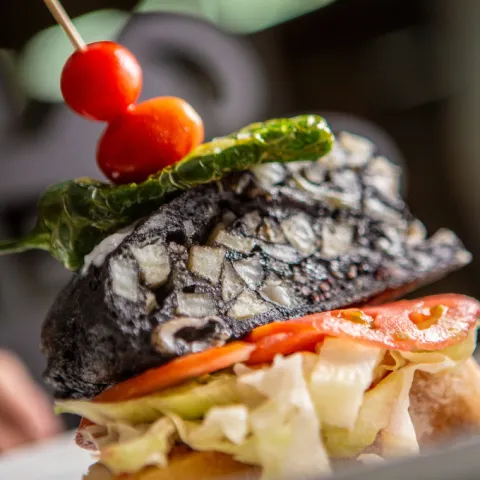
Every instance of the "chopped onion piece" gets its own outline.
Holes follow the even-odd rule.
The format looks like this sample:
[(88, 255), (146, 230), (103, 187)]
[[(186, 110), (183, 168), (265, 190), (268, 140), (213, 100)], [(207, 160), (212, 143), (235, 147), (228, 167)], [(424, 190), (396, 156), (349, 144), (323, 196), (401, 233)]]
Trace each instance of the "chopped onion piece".
[(293, 172), (297, 173), (309, 167), (312, 163), (312, 161), (296, 161), (292, 162), (289, 162), (285, 163), (286, 168), (291, 172)]
[(153, 286), (160, 286), (166, 283), (171, 271), (169, 258), (165, 246), (161, 244), (152, 244), (139, 248), (134, 246), (131, 250), (139, 265), (142, 276), (147, 284)]
[(140, 294), (138, 280), (138, 273), (132, 261), (125, 259), (114, 258), (109, 262), (110, 269), (112, 292), (117, 295), (133, 302), (138, 301)]
[(233, 266), (235, 270), (249, 288), (256, 289), (261, 283), (264, 277), (264, 271), (259, 257), (256, 254), (255, 256), (234, 262)]
[(286, 175), (286, 171), (282, 164), (278, 163), (265, 163), (252, 168), (252, 171), (257, 179), (263, 187), (267, 189), (283, 181)]
[(323, 225), (322, 234), (323, 239), (322, 250), (322, 255), (329, 258), (332, 258), (351, 250), (353, 244), (354, 230), (354, 226), (344, 223), (336, 223), (330, 222)]
[(243, 253), (247, 253), (251, 252), (255, 244), (254, 240), (250, 238), (240, 237), (233, 234), (229, 233), (222, 229), (217, 231), (215, 235), (213, 236), (212, 241), (225, 246), (233, 250), (238, 251)]
[(220, 276), (222, 265), (226, 252), (224, 248), (216, 248), (201, 246), (193, 246), (190, 251), (188, 263), (188, 267), (190, 271), (208, 280), (214, 284), (218, 283)]
[(332, 208), (341, 208), (345, 207), (358, 208), (360, 204), (361, 196), (360, 190), (351, 192), (342, 192), (332, 189), (325, 185), (319, 185), (309, 182), (306, 178), (299, 176), (295, 176), (295, 180), (298, 188), (302, 189), (315, 199), (327, 202)]
[(296, 214), (283, 221), (281, 225), (283, 231), (289, 242), (301, 253), (305, 255), (310, 255), (315, 251), (317, 240), (310, 223), (309, 219), (303, 214)]
[(308, 181), (318, 184), (322, 184), (324, 182), (327, 172), (325, 167), (321, 163), (317, 161), (312, 163), (305, 171), (305, 176)]
[(397, 229), (393, 227), (388, 225), (384, 225), (383, 230), (384, 237), (382, 237), (377, 240), (377, 244), (385, 251), (393, 255), (402, 255), (404, 250), (403, 240), (403, 236)]
[(276, 243), (285, 243), (286, 239), (281, 230), (271, 218), (265, 218), (261, 227), (259, 231), (259, 237), (269, 242)]
[(192, 220), (188, 219), (186, 220), (184, 220), (183, 225), (185, 233), (187, 237), (191, 237), (193, 236), (195, 232), (195, 228), (193, 223)]
[(344, 170), (342, 171), (335, 171), (331, 173), (332, 182), (335, 186), (340, 188), (344, 192), (356, 194), (360, 197), (361, 193), (361, 188), (356, 175), (352, 170)]
[(228, 314), (229, 316), (237, 319), (238, 320), (244, 320), (252, 317), (266, 312), (272, 308), (270, 305), (260, 299), (254, 292), (248, 291), (244, 291), (238, 298), (230, 310)]
[(229, 302), (238, 296), (245, 288), (244, 282), (242, 280), (233, 268), (230, 262), (226, 261), (224, 266), (222, 276), (222, 297), (225, 302)]
[(178, 303), (177, 311), (178, 314), (192, 317), (203, 317), (217, 314), (216, 306), (214, 300), (210, 294), (182, 293), (177, 293), (177, 305)]
[(425, 240), (427, 234), (425, 226), (417, 219), (409, 224), (406, 242), (408, 245), (412, 246), (420, 244)]
[(400, 228), (405, 228), (405, 221), (401, 214), (397, 211), (384, 203), (377, 198), (373, 197), (370, 197), (365, 200), (365, 213), (375, 219), (384, 221), (389, 224), (396, 226)]
[(319, 163), (324, 166), (330, 170), (338, 168), (346, 165), (347, 158), (347, 154), (345, 150), (339, 143), (340, 142), (335, 142), (331, 151), (326, 155), (318, 160)]
[(243, 225), (245, 229), (246, 233), (253, 235), (255, 234), (257, 229), (260, 224), (262, 219), (258, 211), (254, 211), (248, 213), (241, 218), (241, 222)]
[(338, 140), (341, 145), (349, 154), (347, 161), (348, 165), (352, 167), (360, 167), (366, 164), (366, 163), (373, 153), (375, 147), (371, 141), (363, 137), (342, 131), (338, 136)]
[(390, 198), (398, 198), (399, 193), (401, 169), (382, 156), (378, 156), (371, 160), (368, 165), (365, 172), (364, 179), (365, 184), (375, 188), (384, 195)]
[(298, 263), (301, 261), (301, 257), (298, 251), (291, 247), (287, 245), (275, 244), (263, 244), (261, 248), (266, 254), (270, 256), (286, 263)]
[(84, 257), (84, 265), (82, 269), (82, 274), (86, 273), (86, 272), (92, 264), (99, 268), (102, 265), (108, 255), (112, 252), (122, 243), (124, 239), (132, 233), (138, 222), (137, 222), (116, 232), (102, 240), (99, 244), (95, 246), (91, 252)]
[(155, 295), (152, 292), (148, 291), (145, 296), (145, 300), (146, 300), (145, 304), (146, 310), (149, 314), (150, 313), (158, 306)]
[(288, 289), (284, 286), (278, 281), (272, 280), (267, 280), (264, 285), (260, 291), (260, 294), (264, 299), (285, 307), (290, 307), (294, 304), (294, 300)]

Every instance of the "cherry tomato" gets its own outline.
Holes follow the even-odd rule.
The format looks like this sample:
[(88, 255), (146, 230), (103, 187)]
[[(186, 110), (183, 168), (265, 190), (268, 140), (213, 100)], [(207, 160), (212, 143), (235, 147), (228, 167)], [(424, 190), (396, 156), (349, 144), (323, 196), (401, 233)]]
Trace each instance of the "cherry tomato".
[(131, 107), (123, 114), (119, 116), (110, 123), (99, 142), (97, 153), (97, 161), (100, 168), (109, 179), (118, 184), (144, 181), (151, 175), (180, 160), (192, 150), (203, 142), (204, 134), (203, 122), (195, 110), (184, 100), (174, 97), (160, 97), (152, 99)]
[(142, 86), (142, 70), (134, 55), (124, 47), (113, 42), (104, 41), (87, 45), (85, 49), (74, 52), (65, 64), (61, 78), (61, 90), (66, 103), (76, 112), (92, 120), (109, 121), (125, 111), (129, 106), (136, 102), (140, 94)]

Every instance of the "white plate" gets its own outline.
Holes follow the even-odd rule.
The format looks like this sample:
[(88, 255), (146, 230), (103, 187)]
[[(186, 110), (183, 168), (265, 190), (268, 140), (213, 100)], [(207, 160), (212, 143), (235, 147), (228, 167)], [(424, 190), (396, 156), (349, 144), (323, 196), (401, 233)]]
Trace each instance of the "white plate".
[(94, 463), (90, 454), (77, 446), (74, 442), (74, 432), (68, 432), (58, 437), (30, 447), (25, 447), (14, 450), (0, 456), (0, 479), (31, 480), (81, 480), (83, 475), (87, 472), (89, 466)]

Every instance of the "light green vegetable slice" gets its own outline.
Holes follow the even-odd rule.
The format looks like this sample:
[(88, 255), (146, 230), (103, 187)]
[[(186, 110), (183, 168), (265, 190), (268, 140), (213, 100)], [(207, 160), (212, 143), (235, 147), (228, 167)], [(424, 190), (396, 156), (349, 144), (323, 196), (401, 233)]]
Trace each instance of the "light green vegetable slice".
[(190, 382), (178, 387), (167, 390), (161, 393), (122, 402), (110, 403), (101, 403), (78, 400), (70, 400), (56, 401), (55, 413), (73, 413), (84, 417), (98, 425), (107, 425), (113, 422), (119, 422), (137, 424), (152, 422), (167, 413), (173, 413), (187, 420), (202, 418), (212, 407), (219, 405), (226, 405), (239, 402), (240, 398), (236, 386), (236, 379), (234, 375), (224, 373), (216, 375), (212, 375), (204, 385), (197, 382)]
[(364, 393), (372, 383), (375, 368), (385, 352), (378, 348), (369, 347), (350, 340), (335, 338), (326, 338), (321, 348), (316, 365), (310, 377), (310, 389), (312, 397), (318, 416), (322, 419), (324, 424), (350, 429), (354, 427), (363, 399)]
[(374, 388), (366, 393), (356, 421), (355, 427), (351, 430), (325, 425), (323, 429), (323, 439), (329, 455), (333, 457), (353, 457), (359, 454), (367, 447), (373, 444), (379, 432), (388, 425), (393, 407), (396, 401), (401, 385), (394, 373), (384, 379)]
[(156, 421), (147, 431), (136, 438), (125, 442), (113, 443), (105, 447), (100, 450), (100, 462), (109, 468), (112, 473), (116, 474), (137, 472), (147, 465), (157, 465), (163, 467), (167, 465), (167, 458), (176, 436), (176, 428), (173, 422), (168, 418), (164, 417)]

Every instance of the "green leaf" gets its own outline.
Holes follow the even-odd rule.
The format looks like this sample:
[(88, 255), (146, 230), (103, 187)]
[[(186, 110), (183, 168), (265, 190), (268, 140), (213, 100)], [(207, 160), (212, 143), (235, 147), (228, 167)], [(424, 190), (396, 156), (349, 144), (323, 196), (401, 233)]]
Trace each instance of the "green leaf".
[(37, 225), (30, 234), (20, 240), (0, 242), (0, 254), (26, 251), (32, 249), (46, 249), (69, 269), (76, 270), (82, 267), (85, 255), (107, 236), (156, 210), (165, 202), (167, 195), (220, 179), (228, 173), (245, 170), (264, 162), (284, 162), (316, 159), (328, 153), (333, 145), (333, 135), (322, 117), (314, 115), (305, 115), (289, 119), (276, 119), (250, 125), (233, 134), (212, 141), (200, 146), (179, 162), (151, 176), (144, 183), (115, 186), (86, 178), (65, 182), (49, 187), (40, 200)]

